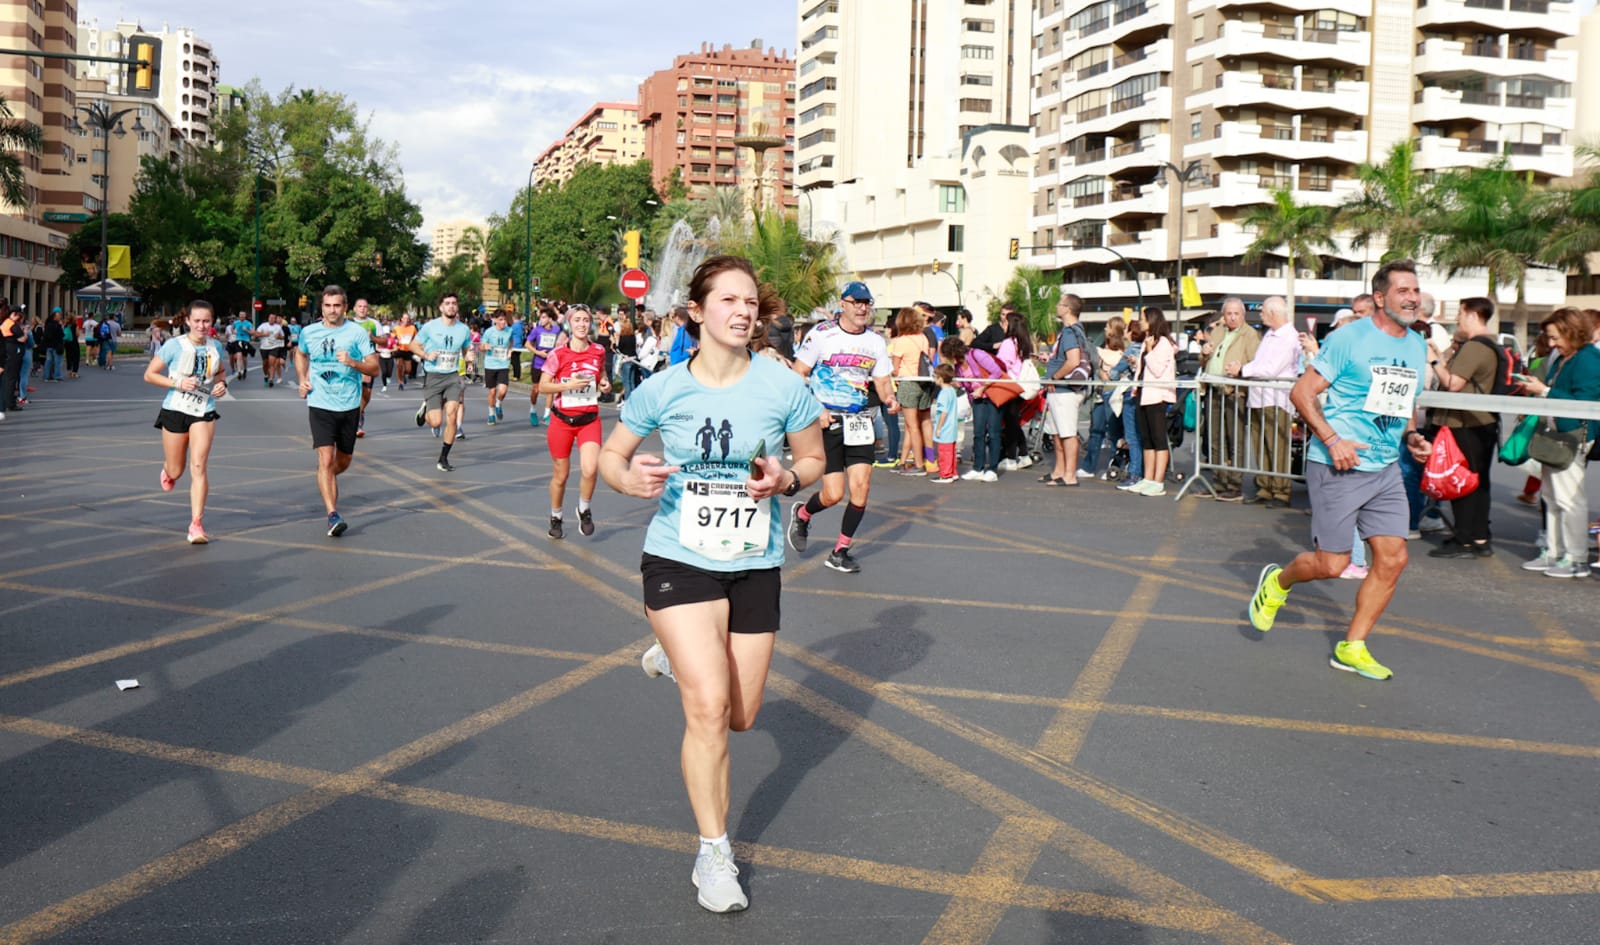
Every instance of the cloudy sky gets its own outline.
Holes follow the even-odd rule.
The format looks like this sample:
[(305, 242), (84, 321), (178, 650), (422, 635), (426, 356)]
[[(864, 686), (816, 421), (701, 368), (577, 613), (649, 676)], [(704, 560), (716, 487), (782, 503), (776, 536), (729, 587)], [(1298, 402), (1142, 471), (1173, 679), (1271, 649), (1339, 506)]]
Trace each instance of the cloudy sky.
[(755, 39), (794, 55), (797, 12), (793, 0), (729, 3), (724, 0), (478, 0), (277, 0), (269, 4), (224, 4), (194, 0), (127, 0), (120, 4), (81, 0), (79, 19), (98, 18), (103, 27), (120, 18), (136, 19), (148, 30), (189, 27), (214, 45), (224, 84), (242, 85), (258, 77), (272, 93), (291, 85), (342, 92), (357, 103), (379, 137), (397, 144), (409, 194), (425, 213), (424, 240), (434, 223), (504, 211), (526, 179), (531, 162), (596, 101), (637, 101), (637, 85), (649, 73), (670, 66), (673, 56), (698, 50), (702, 42), (747, 46)]

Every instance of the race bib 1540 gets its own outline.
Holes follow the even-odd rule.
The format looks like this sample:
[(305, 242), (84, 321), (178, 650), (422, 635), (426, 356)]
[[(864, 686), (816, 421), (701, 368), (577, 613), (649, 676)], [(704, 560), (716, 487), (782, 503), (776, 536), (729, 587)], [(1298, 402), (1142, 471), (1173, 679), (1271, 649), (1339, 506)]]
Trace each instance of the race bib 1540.
[(1387, 365), (1372, 365), (1371, 370), (1371, 381), (1363, 410), (1367, 412), (1390, 417), (1409, 418), (1413, 411), (1419, 387), (1419, 376), (1417, 371), (1406, 367)]

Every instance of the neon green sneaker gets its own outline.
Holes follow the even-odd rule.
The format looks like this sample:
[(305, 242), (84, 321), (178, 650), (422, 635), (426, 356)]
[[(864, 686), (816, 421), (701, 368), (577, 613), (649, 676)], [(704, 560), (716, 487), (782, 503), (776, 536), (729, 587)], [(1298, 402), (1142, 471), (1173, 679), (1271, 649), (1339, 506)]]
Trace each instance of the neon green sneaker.
[(1249, 606), (1249, 615), (1252, 625), (1259, 631), (1264, 633), (1271, 630), (1277, 611), (1287, 599), (1288, 591), (1282, 588), (1277, 579), (1282, 570), (1278, 565), (1268, 565), (1261, 571), (1256, 589)]
[(1391, 671), (1372, 657), (1363, 641), (1342, 641), (1336, 644), (1334, 656), (1330, 660), (1330, 664), (1333, 668), (1358, 674), (1364, 677), (1381, 681), (1390, 679), (1393, 675)]

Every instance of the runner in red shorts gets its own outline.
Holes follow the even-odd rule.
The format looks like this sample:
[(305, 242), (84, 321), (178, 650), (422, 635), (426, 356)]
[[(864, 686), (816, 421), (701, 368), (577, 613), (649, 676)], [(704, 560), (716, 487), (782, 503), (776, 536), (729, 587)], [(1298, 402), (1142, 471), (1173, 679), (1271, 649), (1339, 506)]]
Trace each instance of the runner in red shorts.
[(551, 408), (551, 421), (547, 429), (547, 441), (553, 461), (553, 471), (550, 484), (551, 512), (550, 539), (563, 538), (563, 505), (574, 443), (578, 445), (580, 467), (579, 530), (585, 536), (593, 536), (594, 528), (590, 506), (596, 487), (602, 435), (599, 414), (599, 395), (610, 391), (611, 386), (604, 370), (604, 349), (590, 340), (592, 316), (586, 307), (575, 306), (568, 311), (568, 339), (565, 345), (555, 348), (546, 359), (537, 389), (539, 394), (557, 395)]

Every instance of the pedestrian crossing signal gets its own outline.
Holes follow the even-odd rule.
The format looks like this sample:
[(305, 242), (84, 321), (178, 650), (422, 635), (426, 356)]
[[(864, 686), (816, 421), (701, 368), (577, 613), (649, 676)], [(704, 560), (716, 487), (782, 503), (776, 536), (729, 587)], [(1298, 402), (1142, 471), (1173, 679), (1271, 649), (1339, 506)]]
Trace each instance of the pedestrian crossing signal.
[(1009, 260), (1016, 260), (1019, 258), (1020, 248), (1020, 240), (1016, 238), (1009, 239)]
[(932, 270), (933, 274), (939, 274), (941, 268), (941, 264), (939, 260), (935, 259), (932, 264)]

